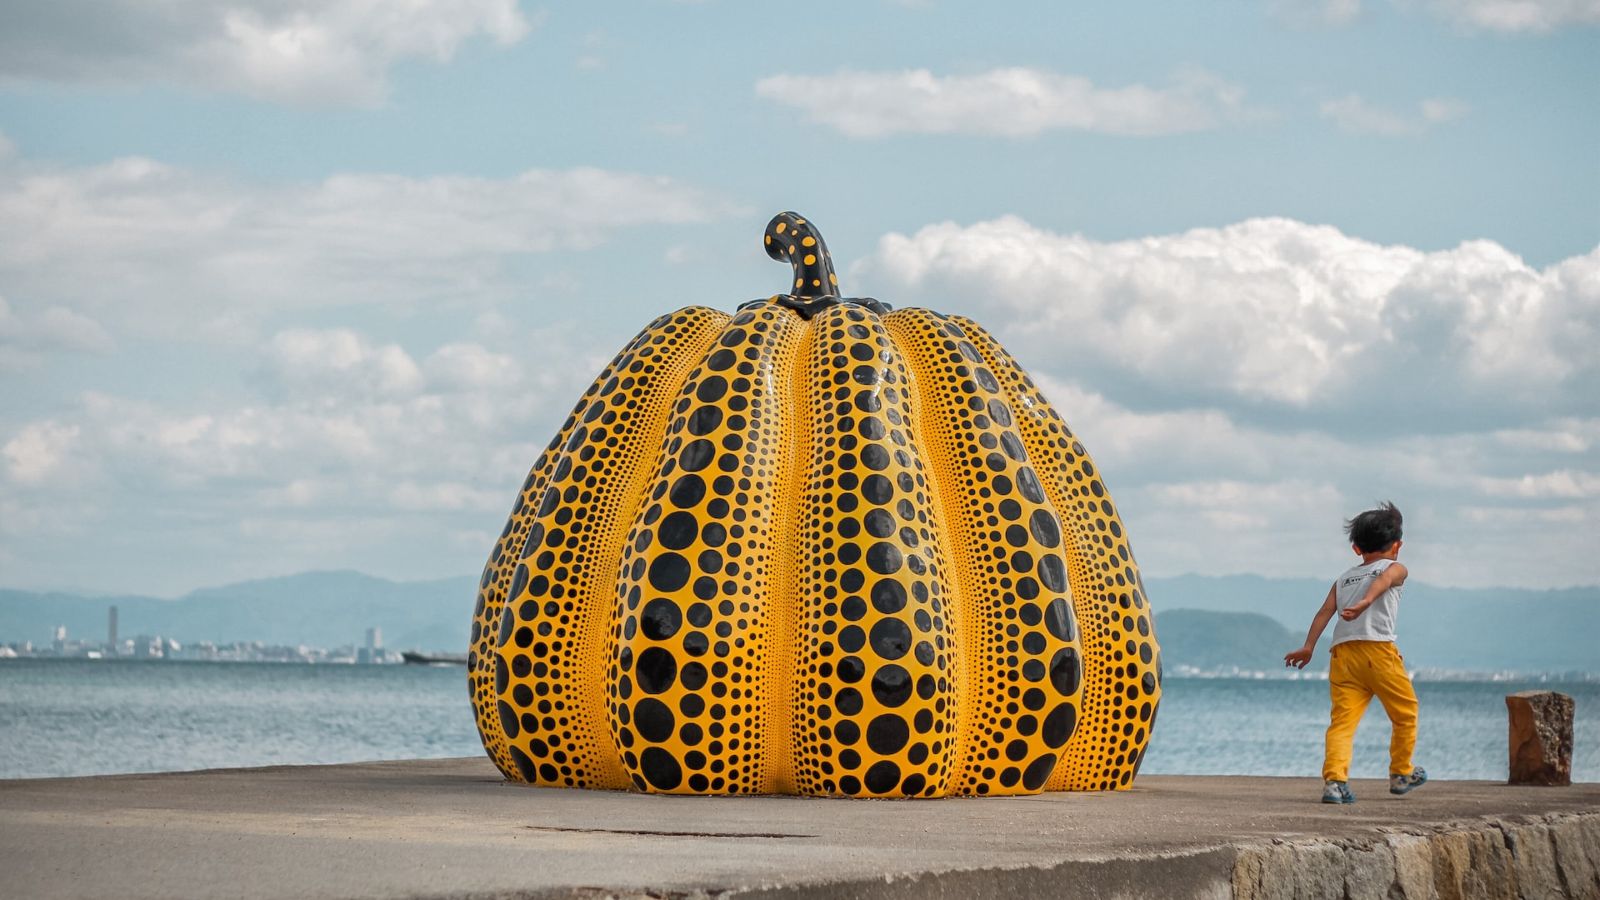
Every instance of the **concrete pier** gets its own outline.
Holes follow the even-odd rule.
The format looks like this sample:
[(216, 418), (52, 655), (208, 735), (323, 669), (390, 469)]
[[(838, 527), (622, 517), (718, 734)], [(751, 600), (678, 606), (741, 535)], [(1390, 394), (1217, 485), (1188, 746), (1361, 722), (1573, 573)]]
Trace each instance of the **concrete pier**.
[(1433, 782), (1404, 798), (1389, 796), (1384, 782), (1353, 781), (1358, 804), (1322, 806), (1316, 778), (1143, 777), (1132, 792), (945, 801), (855, 801), (788, 798), (688, 798), (538, 789), (505, 783), (485, 760), (475, 758), (88, 778), (0, 781), (0, 896), (53, 898), (312, 897), (1093, 897), (1327, 897), (1331, 898), (1600, 897), (1600, 784), (1544, 789), (1477, 782)]

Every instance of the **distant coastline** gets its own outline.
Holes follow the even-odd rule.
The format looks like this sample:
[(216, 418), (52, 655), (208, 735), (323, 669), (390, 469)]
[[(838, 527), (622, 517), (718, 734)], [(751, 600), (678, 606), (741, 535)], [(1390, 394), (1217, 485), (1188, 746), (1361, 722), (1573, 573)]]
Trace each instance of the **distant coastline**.
[[(18, 654), (0, 646), (0, 667), (9, 661), (50, 662), (98, 662), (110, 664), (208, 664), (362, 666), (373, 665), (399, 667), (403, 664), (448, 667), (464, 665), (466, 655), (444, 652), (398, 651), (372, 661), (357, 660), (349, 647), (335, 649), (263, 647), (259, 654), (221, 654), (214, 656), (143, 657), (91, 655)], [(1600, 672), (1580, 670), (1521, 671), (1515, 670), (1481, 671), (1427, 668), (1410, 672), (1414, 681), (1430, 683), (1600, 684)], [(1203, 668), (1187, 665), (1165, 666), (1163, 678), (1212, 681), (1232, 680), (1251, 681), (1327, 681), (1327, 671), (1312, 669), (1304, 671), (1242, 668), (1235, 666)]]
[[(349, 571), (307, 573), (209, 588), (174, 599), (0, 590), (0, 656), (46, 656), (351, 664), (401, 663), (401, 650), (435, 656), (464, 654), (478, 582), (472, 577), (400, 583)], [(1600, 650), (1591, 637), (1600, 633), (1600, 587), (1540, 591), (1508, 589), (1447, 589), (1421, 583), (1407, 586), (1401, 609), (1400, 645), (1408, 663), (1423, 680), (1569, 679), (1600, 672)], [(1282, 669), (1282, 654), (1299, 643), (1327, 584), (1309, 579), (1190, 575), (1146, 580), (1167, 675), (1180, 677), (1319, 678), (1327, 663), (1324, 646), (1304, 674)]]

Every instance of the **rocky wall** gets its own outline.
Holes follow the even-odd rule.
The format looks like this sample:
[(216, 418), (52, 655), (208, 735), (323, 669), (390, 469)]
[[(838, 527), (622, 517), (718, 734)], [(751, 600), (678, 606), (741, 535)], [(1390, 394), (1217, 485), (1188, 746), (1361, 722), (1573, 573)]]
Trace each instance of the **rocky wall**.
[(1233, 897), (1237, 900), (1547, 900), (1600, 900), (1600, 813), (1589, 815), (1561, 815), (1513, 820), (1483, 820), (1422, 830), (1389, 830), (1369, 838), (1334, 841), (1314, 840), (1281, 841), (1241, 848), (1233, 868)]

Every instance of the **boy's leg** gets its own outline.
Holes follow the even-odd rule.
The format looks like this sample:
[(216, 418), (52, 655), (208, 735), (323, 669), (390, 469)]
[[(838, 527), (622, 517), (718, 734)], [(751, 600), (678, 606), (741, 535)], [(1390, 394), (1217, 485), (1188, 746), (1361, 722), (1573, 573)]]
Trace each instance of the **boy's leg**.
[(1354, 735), (1361, 719), (1373, 695), (1353, 668), (1357, 661), (1344, 644), (1333, 648), (1330, 664), (1329, 685), (1331, 704), (1330, 723), (1325, 736), (1325, 757), (1322, 774), (1324, 781), (1347, 781)]
[(1372, 687), (1390, 719), (1392, 729), (1389, 774), (1394, 775), (1410, 775), (1414, 770), (1412, 756), (1415, 743), (1419, 705), (1411, 680), (1407, 677), (1404, 662), (1393, 643), (1385, 643), (1381, 653), (1374, 654), (1372, 670)]

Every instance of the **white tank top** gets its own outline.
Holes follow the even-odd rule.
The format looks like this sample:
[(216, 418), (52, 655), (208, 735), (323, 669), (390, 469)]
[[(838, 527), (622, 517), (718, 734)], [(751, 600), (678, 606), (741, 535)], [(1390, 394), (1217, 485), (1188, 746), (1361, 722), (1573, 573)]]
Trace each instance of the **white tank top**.
[[(1396, 638), (1396, 623), (1399, 603), (1403, 586), (1393, 586), (1376, 598), (1362, 614), (1352, 621), (1336, 618), (1332, 639), (1332, 645), (1354, 640), (1394, 642)], [(1341, 574), (1335, 583), (1337, 610), (1342, 611), (1365, 597), (1370, 581), (1396, 562), (1389, 559), (1379, 559), (1371, 563), (1355, 566)]]

